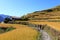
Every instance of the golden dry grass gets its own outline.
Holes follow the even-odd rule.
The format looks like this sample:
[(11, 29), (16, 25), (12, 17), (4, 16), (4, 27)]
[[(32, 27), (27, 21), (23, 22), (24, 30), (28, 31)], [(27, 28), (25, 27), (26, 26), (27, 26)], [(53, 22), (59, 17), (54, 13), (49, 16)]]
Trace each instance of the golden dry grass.
[(0, 24), (0, 26), (4, 26), (4, 27), (8, 26), (12, 26), (16, 28), (16, 29), (2, 34), (0, 34), (0, 40), (36, 40), (37, 38), (38, 32), (35, 30), (29, 27), (23, 25), (17, 24)]
[(0, 24), (0, 27), (11, 27), (11, 26), (15, 28), (26, 27), (24, 25), (16, 24)]
[(56, 30), (60, 31), (60, 22), (31, 22), (29, 23), (36, 24), (46, 24), (52, 28), (56, 29)]

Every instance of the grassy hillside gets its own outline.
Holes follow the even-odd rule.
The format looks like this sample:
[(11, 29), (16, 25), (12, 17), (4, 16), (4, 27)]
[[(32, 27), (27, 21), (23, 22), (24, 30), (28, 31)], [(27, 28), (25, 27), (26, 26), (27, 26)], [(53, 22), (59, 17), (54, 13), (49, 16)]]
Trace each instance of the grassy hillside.
[(31, 13), (21, 17), (24, 18), (28, 18), (29, 19), (29, 23), (38, 25), (45, 24), (43, 25), (47, 24), (49, 26), (45, 27), (44, 28), (43, 30), (47, 32), (52, 38), (52, 40), (60, 40), (60, 6), (58, 6), (48, 9), (40, 11), (36, 11)]
[(34, 29), (30, 28), (30, 27), (18, 24), (12, 24), (14, 25), (10, 24), (0, 24), (0, 28), (1, 26), (6, 27), (7, 27), (11, 26), (15, 28), (17, 28), (13, 30), (2, 34), (0, 34), (0, 40), (37, 40), (38, 35), (38, 31), (37, 31)]
[(52, 20), (56, 21), (60, 21), (60, 6), (56, 6), (56, 7), (49, 9), (40, 11), (36, 11), (32, 13), (28, 14), (24, 16), (21, 17), (23, 18), (27, 18), (34, 21), (54, 21)]

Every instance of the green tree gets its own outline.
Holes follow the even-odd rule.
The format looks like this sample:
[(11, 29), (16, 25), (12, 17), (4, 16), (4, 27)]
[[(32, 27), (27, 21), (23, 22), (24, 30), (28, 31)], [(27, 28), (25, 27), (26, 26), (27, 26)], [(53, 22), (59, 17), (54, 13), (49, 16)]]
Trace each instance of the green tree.
[(7, 23), (12, 20), (9, 18), (5, 18), (4, 23)]

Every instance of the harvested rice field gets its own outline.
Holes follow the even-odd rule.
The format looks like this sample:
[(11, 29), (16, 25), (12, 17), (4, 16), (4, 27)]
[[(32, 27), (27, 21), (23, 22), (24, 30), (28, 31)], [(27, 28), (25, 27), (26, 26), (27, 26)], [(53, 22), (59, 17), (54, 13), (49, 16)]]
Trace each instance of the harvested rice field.
[(0, 24), (0, 27), (8, 27), (13, 26), (11, 27), (17, 28), (13, 30), (2, 34), (0, 34), (0, 40), (37, 40), (38, 35), (38, 31), (27, 26), (22, 25), (18, 24)]
[(46, 24), (52, 28), (54, 28), (56, 30), (60, 31), (60, 22), (31, 22), (29, 23), (36, 24)]

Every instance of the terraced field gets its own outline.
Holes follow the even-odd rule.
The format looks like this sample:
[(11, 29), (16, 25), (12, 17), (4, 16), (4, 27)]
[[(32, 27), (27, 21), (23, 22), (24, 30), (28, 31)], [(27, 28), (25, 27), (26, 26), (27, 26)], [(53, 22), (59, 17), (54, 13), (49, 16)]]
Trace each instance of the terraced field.
[(38, 32), (38, 31), (27, 26), (22, 25), (18, 24), (0, 24), (0, 27), (8, 27), (12, 26), (12, 27), (16, 28), (16, 29), (2, 34), (0, 34), (0, 40), (37, 40)]
[(31, 22), (29, 23), (36, 24), (46, 24), (52, 28), (54, 28), (56, 30), (60, 31), (60, 22)]

